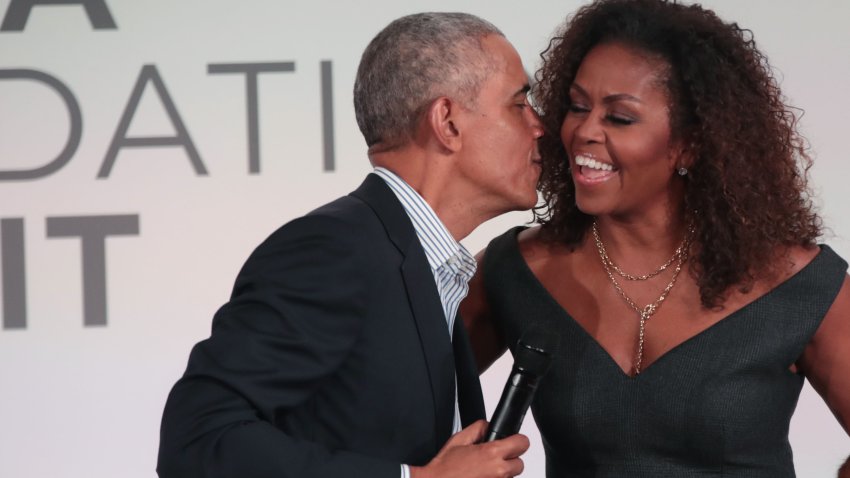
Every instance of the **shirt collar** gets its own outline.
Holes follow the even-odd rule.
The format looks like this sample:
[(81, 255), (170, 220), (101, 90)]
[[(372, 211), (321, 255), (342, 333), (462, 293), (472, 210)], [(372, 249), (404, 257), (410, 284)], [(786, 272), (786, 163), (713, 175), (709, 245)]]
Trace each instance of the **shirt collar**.
[(399, 200), (412, 222), (416, 233), (422, 245), (431, 269), (435, 271), (444, 266), (450, 267), (453, 272), (470, 279), (477, 267), (474, 258), (465, 247), (454, 239), (428, 203), (409, 185), (402, 179), (394, 173), (385, 168), (377, 167), (373, 172), (384, 180)]

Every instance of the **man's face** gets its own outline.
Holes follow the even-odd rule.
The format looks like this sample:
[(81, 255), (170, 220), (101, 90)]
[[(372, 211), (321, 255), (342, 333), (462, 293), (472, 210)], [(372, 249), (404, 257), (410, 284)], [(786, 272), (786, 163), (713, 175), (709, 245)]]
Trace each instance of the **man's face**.
[(536, 140), (544, 133), (537, 115), (527, 101), (528, 80), (517, 52), (505, 38), (497, 35), (490, 35), (481, 40), (485, 51), (495, 63), (494, 73), (482, 84), (475, 105), (464, 113), (458, 125), (463, 140), (458, 162), (458, 172), (476, 191), (480, 200), (479, 206), (491, 213), (498, 214), (509, 211), (529, 209), (537, 203), (537, 185), (541, 169)]

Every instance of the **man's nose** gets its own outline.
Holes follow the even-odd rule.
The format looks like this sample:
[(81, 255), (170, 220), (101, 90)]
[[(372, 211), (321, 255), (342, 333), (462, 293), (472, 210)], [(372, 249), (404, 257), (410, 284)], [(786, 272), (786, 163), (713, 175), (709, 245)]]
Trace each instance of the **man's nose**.
[(533, 138), (538, 139), (544, 135), (544, 130), (542, 122), (538, 114), (533, 108), (529, 108), (531, 116), (530, 123), (530, 127), (532, 134)]

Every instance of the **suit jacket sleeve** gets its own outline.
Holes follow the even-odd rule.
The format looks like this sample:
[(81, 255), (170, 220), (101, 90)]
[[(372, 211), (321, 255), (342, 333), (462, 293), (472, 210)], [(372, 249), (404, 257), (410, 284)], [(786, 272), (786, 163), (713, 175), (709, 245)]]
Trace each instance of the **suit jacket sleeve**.
[(354, 250), (352, 237), (357, 235), (340, 220), (325, 216), (305, 216), (284, 226), (257, 248), (238, 275), (231, 300), (214, 316), (211, 336), (193, 347), (186, 373), (171, 391), (163, 416), (158, 471), (161, 478), (220, 477), (326, 478), (360, 476), (398, 478), (399, 464), (342, 450), (331, 450), (300, 435), (287, 433), (285, 424), (288, 411), (306, 404), (324, 380), (336, 372), (357, 339), (368, 307), (368, 268), (364, 258)]

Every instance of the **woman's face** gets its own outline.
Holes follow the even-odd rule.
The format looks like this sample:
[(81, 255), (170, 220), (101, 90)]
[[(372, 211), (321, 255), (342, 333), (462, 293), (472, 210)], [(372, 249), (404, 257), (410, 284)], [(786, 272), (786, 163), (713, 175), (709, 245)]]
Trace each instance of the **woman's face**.
[(583, 59), (569, 93), (571, 106), (561, 127), (561, 137), (569, 159), (572, 177), (575, 185), (577, 207), (586, 214), (624, 216), (648, 214), (657, 209), (667, 209), (674, 200), (680, 203), (683, 192), (683, 182), (674, 176), (680, 160), (678, 150), (672, 143), (669, 118), (668, 95), (664, 82), (667, 66), (664, 62), (617, 43), (596, 45)]

